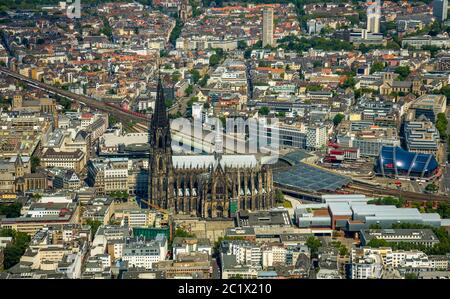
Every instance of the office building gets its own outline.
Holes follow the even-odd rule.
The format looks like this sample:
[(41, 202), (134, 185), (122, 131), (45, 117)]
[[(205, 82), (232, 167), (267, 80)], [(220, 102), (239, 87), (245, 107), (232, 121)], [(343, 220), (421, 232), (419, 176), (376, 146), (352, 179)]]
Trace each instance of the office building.
[(306, 134), (306, 148), (311, 149), (315, 150), (320, 149), (326, 146), (328, 140), (328, 136), (327, 127), (323, 125), (317, 125), (319, 126), (314, 126), (308, 127)]
[(323, 203), (306, 204), (300, 205), (295, 209), (295, 222), (299, 228), (318, 229), (322, 232), (328, 231), (331, 235), (332, 230), (341, 230), (349, 232), (358, 232), (364, 229), (369, 229), (371, 225), (376, 225), (384, 229), (390, 229), (394, 224), (409, 223), (438, 227), (447, 227), (448, 219), (441, 219), (440, 215), (436, 213), (420, 213), (418, 209), (414, 208), (398, 208), (393, 205), (385, 205), (367, 204), (370, 199), (362, 195), (322, 195)]
[(167, 253), (167, 240), (164, 234), (160, 234), (156, 236), (155, 240), (147, 241), (144, 239), (129, 239), (125, 244), (123, 249), (122, 260), (128, 261), (129, 266), (136, 267), (142, 267), (146, 269), (151, 269), (153, 263), (160, 261), (165, 260)]
[(434, 0), (433, 5), (433, 15), (436, 19), (437, 21), (441, 22), (446, 20), (447, 19), (448, 7), (448, 0)]
[(416, 99), (412, 104), (410, 108), (411, 113), (410, 117), (418, 118), (423, 115), (429, 120), (434, 123), (437, 119), (437, 115), (440, 113), (445, 113), (446, 109), (446, 97), (443, 95), (426, 94)]
[(183, 254), (190, 254), (196, 252), (201, 252), (206, 253), (211, 256), (212, 252), (212, 247), (210, 241), (207, 239), (195, 238), (191, 238), (175, 237), (173, 241), (173, 259), (176, 260), (178, 255)]
[(366, 254), (364, 255), (352, 255), (351, 258), (350, 274), (351, 279), (380, 279), (382, 275), (383, 271), (383, 267), (381, 257), (375, 254)]
[(153, 264), (154, 269), (163, 273), (165, 278), (170, 279), (178, 278), (181, 279), (209, 279), (213, 278), (214, 268), (213, 266), (214, 262), (210, 255), (206, 253), (202, 252), (194, 252), (192, 253), (183, 253), (178, 255), (176, 259), (172, 260), (160, 261)]
[(273, 33), (273, 28), (274, 24), (273, 15), (274, 13), (273, 8), (268, 8), (263, 11), (263, 47), (268, 46), (274, 46)]
[(371, 240), (376, 239), (380, 239), (384, 240), (389, 243), (397, 243), (401, 242), (406, 243), (410, 243), (416, 245), (421, 245), (431, 247), (439, 243), (439, 239), (436, 236), (431, 229), (363, 229), (360, 234), (361, 245), (364, 246), (370, 243)]
[(434, 36), (424, 35), (422, 36), (417, 36), (407, 37), (402, 40), (402, 46), (403, 48), (407, 48), (409, 46), (416, 48), (420, 48), (424, 46), (432, 46), (440, 48), (447, 48), (450, 46), (450, 42), (448, 38), (444, 37)]
[(376, 0), (376, 1), (371, 3), (368, 8), (367, 11), (367, 31), (371, 33), (380, 33), (380, 29), (381, 11), (381, 7), (380, 0)]
[(438, 151), (440, 141), (440, 137), (439, 133), (433, 123), (426, 119), (421, 121), (411, 121), (406, 123), (404, 128), (405, 132), (405, 141), (407, 150), (411, 152), (429, 154), (436, 156)]
[(43, 167), (55, 167), (75, 170), (78, 174), (84, 167), (86, 163), (86, 155), (82, 151), (78, 149), (73, 152), (57, 152), (53, 149), (49, 148), (43, 155), (41, 158), (41, 162)]

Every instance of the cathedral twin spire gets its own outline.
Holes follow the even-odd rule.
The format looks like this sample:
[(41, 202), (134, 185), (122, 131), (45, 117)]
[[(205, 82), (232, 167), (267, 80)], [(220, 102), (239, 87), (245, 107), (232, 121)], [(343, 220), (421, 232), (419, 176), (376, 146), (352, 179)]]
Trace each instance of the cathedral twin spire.
[(155, 104), (155, 107), (151, 121), (151, 125), (150, 127), (151, 129), (155, 129), (159, 127), (166, 127), (169, 125), (166, 108), (165, 104), (164, 91), (161, 80), (161, 79), (160, 75), (158, 79), (157, 92)]
[(170, 124), (169, 119), (167, 113), (164, 94), (164, 91), (160, 75), (159, 75), (156, 94), (156, 98), (155, 105), (152, 117), (150, 122), (149, 129), (149, 141), (150, 145), (153, 149), (157, 149), (157, 148), (166, 150), (171, 151), (171, 145)]

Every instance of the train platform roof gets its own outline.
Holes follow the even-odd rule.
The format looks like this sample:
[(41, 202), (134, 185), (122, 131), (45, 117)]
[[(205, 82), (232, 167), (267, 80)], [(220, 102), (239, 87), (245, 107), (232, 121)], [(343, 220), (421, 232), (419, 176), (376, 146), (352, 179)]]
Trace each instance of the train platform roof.
[(303, 150), (299, 150), (297, 151), (291, 152), (279, 158), (280, 159), (285, 161), (291, 165), (296, 165), (306, 158), (311, 157), (311, 154), (310, 154)]
[(335, 191), (349, 184), (352, 180), (350, 177), (339, 175), (314, 167), (302, 162), (299, 162), (289, 168), (274, 170), (273, 181), (278, 184), (287, 188), (299, 189), (303, 191), (312, 191), (316, 192), (321, 191)]

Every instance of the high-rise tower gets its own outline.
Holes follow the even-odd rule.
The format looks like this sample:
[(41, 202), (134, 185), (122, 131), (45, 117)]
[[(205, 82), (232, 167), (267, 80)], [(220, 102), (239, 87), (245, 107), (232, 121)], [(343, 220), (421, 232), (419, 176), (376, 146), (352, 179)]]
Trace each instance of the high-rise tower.
[(371, 33), (380, 33), (381, 10), (381, 7), (380, 0), (377, 0), (373, 2), (369, 2), (369, 5), (367, 11), (367, 31)]
[(157, 89), (157, 94), (154, 111), (149, 128), (149, 137), (150, 153), (148, 171), (149, 182), (148, 197), (148, 201), (151, 207), (155, 207), (167, 209), (172, 208), (173, 202), (173, 176), (171, 139), (169, 119), (166, 110), (162, 83), (159, 77)]
[(263, 38), (262, 43), (263, 47), (268, 46), (266, 45), (273, 46), (274, 46), (273, 35), (273, 27), (274, 23), (273, 16), (273, 8), (267, 8), (263, 10)]
[(433, 4), (433, 16), (440, 22), (444, 21), (447, 19), (448, 7), (448, 0), (435, 0)]

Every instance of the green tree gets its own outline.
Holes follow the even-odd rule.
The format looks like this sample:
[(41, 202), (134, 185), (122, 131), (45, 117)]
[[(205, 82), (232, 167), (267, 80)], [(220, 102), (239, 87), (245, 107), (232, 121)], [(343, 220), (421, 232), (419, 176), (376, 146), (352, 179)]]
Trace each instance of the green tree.
[(109, 18), (103, 17), (103, 27), (101, 28), (100, 33), (106, 35), (111, 41), (113, 34), (113, 32), (108, 19)]
[(405, 275), (405, 279), (418, 279), (418, 275), (415, 273), (406, 273)]
[(199, 81), (200, 77), (200, 72), (199, 74), (198, 70), (194, 69), (190, 71), (191, 75), (192, 75), (193, 83), (195, 84)]
[(446, 219), (450, 218), (450, 204), (446, 202), (440, 202), (437, 207), (436, 211), (442, 218)]
[(270, 111), (270, 109), (268, 107), (264, 106), (262, 107), (258, 110), (259, 114), (264, 115), (268, 115)]
[(283, 192), (281, 190), (277, 189), (275, 193), (275, 201), (278, 203), (283, 203), (285, 199)]
[(448, 85), (445, 86), (441, 88), (440, 93), (446, 96), (447, 100), (447, 105), (449, 105), (450, 103), (450, 86)]
[(160, 56), (161, 58), (169, 56), (168, 55), (168, 51), (166, 50), (160, 50)]
[(95, 235), (98, 229), (103, 223), (100, 221), (99, 220), (87, 219), (85, 223), (91, 227), (92, 238), (94, 238)]
[(385, 247), (389, 247), (389, 243), (385, 240), (383, 239), (379, 239), (375, 238), (371, 240), (366, 245), (374, 248)]
[(421, 49), (424, 50), (429, 51), (432, 58), (436, 57), (436, 55), (440, 50), (440, 48), (436, 46), (426, 45), (428, 46), (422, 46)]
[(170, 43), (174, 45), (176, 44), (176, 41), (178, 38), (180, 36), (183, 25), (182, 21), (178, 18), (176, 20), (176, 24), (172, 31), (171, 32), (169, 38)]
[(173, 103), (173, 100), (169, 99), (167, 99), (166, 98), (165, 103), (166, 108), (168, 108), (172, 107)]
[(447, 137), (447, 129), (448, 121), (446, 117), (445, 113), (440, 113), (437, 115), (436, 126), (436, 127), (440, 134), (441, 139), (445, 140)]
[(439, 188), (438, 187), (436, 184), (432, 183), (428, 184), (425, 188), (426, 191), (431, 192), (437, 192)]
[(341, 87), (345, 89), (346, 88), (350, 88), (348, 87), (353, 88), (355, 86), (356, 82), (354, 78), (354, 76), (347, 76), (347, 77), (344, 82), (345, 83), (341, 84)]
[(367, 202), (371, 204), (382, 205), (394, 205), (399, 208), (403, 206), (405, 202), (404, 199), (400, 198), (396, 198), (391, 196), (386, 196), (386, 197), (374, 199)]
[(22, 206), (22, 204), (18, 203), (14, 203), (12, 204), (4, 204), (0, 205), (0, 216), (4, 216), (7, 218), (12, 218), (19, 217)]
[(192, 97), (191, 97), (189, 101), (187, 102), (187, 106), (190, 107), (192, 107), (193, 103), (198, 102), (199, 98), (198, 100), (198, 97), (194, 97), (196, 96)]
[(31, 239), (29, 235), (25, 233), (16, 231), (11, 229), (0, 229), (0, 237), (12, 237), (12, 242), (5, 247), (4, 252), (4, 266), (5, 270), (10, 268), (19, 262), (21, 257), (24, 253)]
[(345, 256), (349, 254), (349, 252), (348, 248), (343, 245), (339, 247), (339, 253), (341, 256)]
[(320, 91), (322, 90), (322, 86), (320, 85), (310, 85), (306, 87), (306, 91), (308, 92), (313, 91)]
[(39, 167), (40, 165), (40, 158), (36, 156), (32, 156), (30, 160), (31, 166), (31, 172), (35, 172), (38, 166)]
[(207, 83), (207, 82), (210, 77), (207, 73), (199, 82), (199, 84), (201, 87), (205, 87)]
[(218, 65), (220, 63), (220, 59), (219, 55), (215, 54), (213, 54), (212, 56), (211, 54), (209, 61), (209, 65), (213, 67)]
[(342, 121), (345, 117), (346, 116), (340, 113), (338, 113), (338, 115), (337, 113), (333, 119), (333, 122), (334, 126), (338, 126)]
[(384, 70), (385, 66), (383, 62), (376, 62), (371, 66), (370, 70), (370, 74), (372, 74), (376, 72), (380, 72)]
[(186, 89), (185, 91), (185, 95), (188, 96), (190, 96), (193, 92), (193, 85), (189, 85)]
[(247, 48), (244, 52), (244, 58), (246, 59), (250, 59), (252, 50), (251, 48)]
[(175, 231), (174, 237), (195, 237), (195, 234), (190, 233), (187, 231), (181, 228), (177, 228)]
[(312, 236), (307, 239), (306, 244), (310, 250), (312, 256), (316, 256), (317, 253), (320, 246), (322, 246), (322, 245), (321, 241), (317, 238), (313, 236)]
[(313, 68), (323, 67), (321, 66), (323, 66), (323, 62), (319, 60), (317, 60), (313, 62)]
[(247, 42), (244, 40), (239, 40), (237, 44), (238, 49), (241, 50), (245, 50), (247, 47)]
[(108, 122), (110, 127), (113, 127), (116, 123), (117, 125), (118, 121), (117, 118), (113, 115), (112, 114), (108, 114)]
[(411, 71), (410, 70), (409, 66), (400, 66), (395, 69), (395, 73), (399, 74), (399, 80), (405, 80), (409, 75)]
[(172, 82), (178, 82), (180, 80), (181, 76), (181, 75), (178, 71), (174, 71), (176, 72), (173, 72), (171, 78)]
[(393, 40), (394, 41), (388, 41), (385, 48), (387, 49), (396, 50), (400, 50), (401, 48), (401, 47), (397, 42)]

